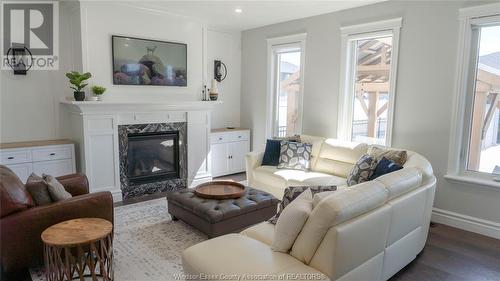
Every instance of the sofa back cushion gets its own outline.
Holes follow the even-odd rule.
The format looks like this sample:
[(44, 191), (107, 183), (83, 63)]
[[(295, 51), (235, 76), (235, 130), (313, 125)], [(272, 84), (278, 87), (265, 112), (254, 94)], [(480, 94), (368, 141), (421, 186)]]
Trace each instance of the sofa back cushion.
[(388, 191), (389, 195), (388, 200), (391, 200), (416, 188), (420, 186), (422, 182), (422, 172), (417, 168), (413, 167), (403, 168), (403, 169), (386, 174), (373, 180), (383, 184)]
[(0, 165), (0, 217), (4, 217), (10, 214), (21, 211), (30, 207), (34, 206), (33, 200), (30, 195), (25, 188), (24, 184), (21, 181), (10, 169), (5, 166)]
[(368, 212), (384, 204), (388, 197), (388, 192), (384, 185), (379, 182), (374, 181), (372, 182), (366, 182), (352, 187), (337, 191), (322, 200), (316, 205), (295, 242), (292, 248), (291, 255), (308, 265), (325, 235), (330, 228), (339, 224)]
[(350, 142), (345, 142), (334, 139), (328, 139), (323, 142), (314, 167), (311, 167), (314, 171), (336, 175), (346, 178), (353, 166), (362, 155), (367, 153), (368, 148), (368, 144), (361, 144)]

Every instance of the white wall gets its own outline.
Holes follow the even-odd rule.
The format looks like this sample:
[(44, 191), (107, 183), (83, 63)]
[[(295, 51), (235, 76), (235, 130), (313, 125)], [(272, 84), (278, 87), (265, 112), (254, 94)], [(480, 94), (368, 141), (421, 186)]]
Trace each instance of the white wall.
[[(215, 106), (212, 116), (212, 127), (217, 128), (229, 126), (236, 127), (240, 126), (240, 99), (241, 85), (240, 81), (241, 75), (241, 38), (240, 33), (228, 33), (209, 29), (207, 33), (207, 81), (213, 78), (214, 60), (220, 60), (226, 64), (228, 71), (226, 79), (218, 84), (219, 94), (219, 98), (223, 103)], [(210, 83), (207, 84), (210, 88)]]
[(393, 146), (417, 151), (429, 159), (434, 168), (438, 181), (435, 203), (435, 207), (460, 214), (493, 222), (500, 223), (500, 191), (478, 186), (453, 184), (442, 178), (447, 170), (448, 150), (452, 110), (452, 105), (458, 34), (458, 9), (469, 4), (459, 1), (389, 1), (368, 6), (307, 18), (242, 32), (242, 79), (241, 114), (242, 126), (252, 128), (253, 138), (253, 148), (259, 148), (265, 141), (266, 91), (267, 68), (266, 38), (307, 32), (304, 95), (304, 117), (303, 121), (304, 133), (332, 137), (336, 137), (338, 104), (340, 51), (340, 26), (356, 24), (399, 17), (403, 17), (403, 26), (401, 32), (394, 121)]
[[(228, 66), (230, 70), (228, 77), (220, 86), (220, 98), (224, 103), (217, 106), (213, 114), (213, 127), (239, 126), (240, 90), (240, 34), (208, 30), (205, 44), (202, 35), (204, 26), (196, 20), (132, 6), (133, 2), (103, 1), (84, 1), (80, 3), (72, 1), (60, 1), (60, 71), (30, 71), (27, 76), (13, 75), (12, 71), (0, 71), (0, 142), (24, 141), (65, 137), (66, 133), (61, 131), (61, 124), (67, 118), (60, 115), (59, 100), (64, 96), (72, 96), (72, 92), (69, 88), (65, 73), (72, 70), (89, 71), (93, 74), (90, 85), (99, 84), (109, 89), (104, 98), (123, 98), (127, 99), (158, 98), (181, 100), (199, 100), (201, 96), (201, 89), (204, 82), (203, 71), (206, 66), (207, 84), (213, 75), (213, 58), (222, 59)], [(111, 34), (132, 36), (170, 41), (180, 41), (188, 44), (188, 87), (112, 86), (111, 43)], [(203, 50), (207, 47), (206, 58), (203, 57)]]
[(78, 2), (60, 2), (59, 9), (59, 42), (59, 71), (28, 71), (28, 75), (14, 75), (13, 71), (1, 70), (0, 77), (0, 142), (24, 141), (56, 138), (60, 137), (59, 122), (59, 98), (71, 92), (67, 87), (64, 73), (73, 69), (81, 69), (81, 63), (79, 31), (79, 7)]
[[(90, 85), (100, 85), (107, 88), (104, 98), (112, 99), (121, 98), (160, 98), (182, 100), (196, 100), (200, 98), (203, 81), (203, 25), (183, 17), (173, 15), (149, 9), (142, 9), (136, 6), (132, 6), (132, 3), (107, 1), (81, 1), (83, 70), (92, 73), (93, 77)], [(111, 35), (119, 35), (183, 43), (187, 44), (187, 87), (138, 86), (124, 85), (113, 85), (112, 70)]]

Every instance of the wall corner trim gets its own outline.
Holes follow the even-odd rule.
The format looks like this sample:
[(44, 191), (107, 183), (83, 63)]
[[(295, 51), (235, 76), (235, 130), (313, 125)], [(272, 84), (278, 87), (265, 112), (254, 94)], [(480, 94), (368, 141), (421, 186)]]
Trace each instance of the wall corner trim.
[(437, 208), (433, 208), (431, 221), (453, 227), (487, 236), (498, 239), (500, 239), (500, 223), (495, 222), (474, 217), (465, 215), (450, 211)]

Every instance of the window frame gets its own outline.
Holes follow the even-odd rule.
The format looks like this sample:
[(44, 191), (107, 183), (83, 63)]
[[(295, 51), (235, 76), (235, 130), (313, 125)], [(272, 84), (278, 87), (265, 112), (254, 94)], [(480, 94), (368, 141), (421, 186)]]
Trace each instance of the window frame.
[(470, 135), (472, 124), (472, 116), (474, 95), (468, 94), (475, 89), (476, 68), (478, 56), (473, 54), (473, 52), (477, 53), (479, 44), (473, 44), (473, 40), (477, 40), (477, 34), (473, 34), (473, 30), (488, 25), (494, 21), (500, 23), (500, 3), (491, 4), (459, 9), (459, 36), (458, 41), (457, 64), (455, 79), (454, 93), (449, 152), (448, 167), (447, 173), (444, 177), (449, 181), (482, 186), (490, 188), (500, 188), (500, 176), (489, 173), (467, 170), (467, 164), (469, 155)]
[(398, 64), (400, 32), (402, 25), (402, 18), (394, 18), (386, 20), (355, 25), (341, 27), (341, 47), (339, 103), (339, 112), (337, 137), (342, 140), (351, 141), (354, 100), (355, 74), (355, 68), (353, 63), (356, 61), (355, 41), (364, 39), (388, 36), (392, 36), (393, 44), (391, 54), (391, 59), (389, 89), (388, 95), (389, 99), (387, 118), (387, 125), (385, 140), (385, 146), (391, 147), (392, 141), (393, 122), (397, 76), (397, 70)]
[(286, 48), (299, 48), (301, 53), (300, 64), (301, 62), (300, 69), (301, 74), (300, 78), (298, 123), (297, 125), (299, 133), (302, 133), (303, 109), (305, 66), (305, 53), (307, 33), (301, 33), (292, 35), (269, 38), (267, 40), (267, 88), (266, 111), (266, 139), (274, 137), (274, 133), (278, 130), (277, 124), (278, 120), (277, 116), (278, 112), (278, 108), (277, 96), (275, 92), (277, 86), (276, 81), (276, 73), (278, 65), (277, 58), (278, 50)]

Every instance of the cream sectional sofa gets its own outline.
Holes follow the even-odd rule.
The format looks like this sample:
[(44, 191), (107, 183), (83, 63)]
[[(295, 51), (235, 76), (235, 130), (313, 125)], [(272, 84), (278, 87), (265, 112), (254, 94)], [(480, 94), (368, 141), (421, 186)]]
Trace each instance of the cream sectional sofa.
[(418, 153), (409, 152), (408, 159), (403, 169), (380, 177), (375, 180), (345, 188), (345, 177), (356, 160), (370, 149), (369, 145), (338, 142), (334, 140), (302, 135), (302, 140), (313, 143), (313, 161), (310, 172), (290, 171), (261, 166), (262, 153), (250, 153), (247, 157), (247, 173), (250, 186), (269, 191), (280, 198), (286, 185), (313, 185), (336, 184), (340, 186), (338, 191), (315, 194), (313, 210), (294, 243), (289, 253), (274, 252), (270, 246), (274, 238), (274, 225), (266, 222), (251, 227), (238, 234), (230, 234), (203, 242), (185, 250), (182, 257), (184, 270), (191, 280), (202, 280), (209, 277), (213, 280), (234, 280), (238, 277), (242, 280), (351, 280), (355, 281), (374, 280), (387, 280), (414, 259), (423, 248), (427, 239), (436, 182), (430, 163)]

